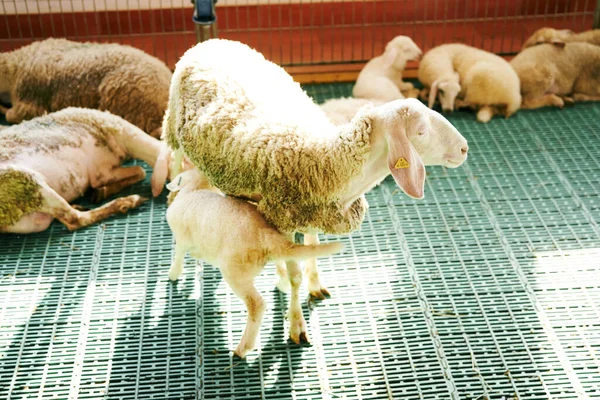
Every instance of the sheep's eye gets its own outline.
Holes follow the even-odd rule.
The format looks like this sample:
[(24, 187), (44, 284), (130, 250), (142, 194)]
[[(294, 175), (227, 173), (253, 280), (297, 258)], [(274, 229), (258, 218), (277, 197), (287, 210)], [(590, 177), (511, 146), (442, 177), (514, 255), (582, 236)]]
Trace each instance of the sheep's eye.
[(423, 131), (419, 131), (418, 134), (419, 135), (421, 136), (425, 134), (425, 132)]

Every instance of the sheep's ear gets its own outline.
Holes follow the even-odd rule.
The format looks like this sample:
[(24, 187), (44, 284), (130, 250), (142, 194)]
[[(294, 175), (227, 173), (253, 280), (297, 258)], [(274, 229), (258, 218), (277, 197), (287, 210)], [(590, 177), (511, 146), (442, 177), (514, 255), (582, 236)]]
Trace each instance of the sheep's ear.
[(167, 189), (171, 192), (175, 192), (180, 190), (182, 186), (183, 180), (183, 176), (185, 172), (178, 174), (170, 183), (166, 185)]
[(437, 96), (438, 88), (440, 81), (436, 79), (431, 86), (428, 101), (428, 107), (432, 109), (435, 103)]
[(383, 64), (384, 68), (390, 68), (393, 64), (395, 60), (398, 55), (398, 50), (396, 47), (392, 47), (386, 49), (383, 55)]
[(156, 161), (154, 165), (151, 180), (152, 193), (154, 197), (158, 196), (162, 191), (166, 182), (167, 178), (169, 174), (169, 168), (171, 153), (171, 151), (167, 144), (163, 142), (158, 156)]
[(564, 48), (565, 46), (565, 42), (562, 40), (557, 38), (553, 38), (555, 39), (552, 39), (551, 44), (555, 46), (560, 48)]
[(399, 123), (393, 129), (392, 134), (387, 138), (388, 146), (388, 155), (387, 160), (390, 171), (397, 185), (409, 196), (416, 199), (422, 199), (424, 196), (425, 168), (423, 161), (414, 147), (408, 138), (406, 129)]

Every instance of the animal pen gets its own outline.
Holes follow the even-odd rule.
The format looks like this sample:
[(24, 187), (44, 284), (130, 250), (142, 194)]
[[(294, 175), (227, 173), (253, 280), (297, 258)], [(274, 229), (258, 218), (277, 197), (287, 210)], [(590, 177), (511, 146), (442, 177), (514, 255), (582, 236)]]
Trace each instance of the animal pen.
[[(2, 235), (0, 242), (0, 398), (79, 399), (189, 399), (579, 399), (600, 398), (600, 105), (584, 102), (570, 108), (520, 111), (512, 117), (479, 124), (469, 112), (455, 112), (446, 116), (469, 141), (469, 159), (460, 169), (428, 168), (424, 200), (414, 200), (397, 192), (390, 178), (367, 194), (370, 208), (360, 230), (343, 237), (320, 236), (323, 241), (338, 239), (346, 244), (342, 253), (320, 260), (322, 276), (333, 296), (325, 301), (302, 302), (312, 341), (309, 347), (287, 342), (285, 315), (289, 297), (275, 289), (275, 269), (269, 264), (256, 283), (268, 303), (257, 348), (241, 362), (230, 353), (241, 336), (247, 311), (213, 266), (187, 258), (185, 277), (175, 285), (168, 280), (173, 238), (165, 219), (166, 194), (153, 199), (138, 210), (74, 232), (55, 222), (47, 231), (29, 235)], [(386, 43), (396, 35), (409, 35), (424, 52), (441, 43), (462, 42), (511, 58), (534, 31), (544, 26), (581, 31), (597, 26), (599, 8), (594, 0), (451, 0), (219, 0), (216, 4), (216, 25), (198, 25), (193, 20), (195, 4), (182, 0), (26, 1), (1, 1), (0, 50), (8, 51), (50, 36), (82, 41), (116, 42), (137, 47), (163, 60), (172, 69), (181, 55), (201, 38), (215, 36), (245, 42), (288, 70), (317, 102), (351, 94), (353, 82), (366, 61), (382, 53)], [(148, 178), (125, 191), (150, 196)], [(417, 62), (408, 64), (406, 77), (415, 78)]]

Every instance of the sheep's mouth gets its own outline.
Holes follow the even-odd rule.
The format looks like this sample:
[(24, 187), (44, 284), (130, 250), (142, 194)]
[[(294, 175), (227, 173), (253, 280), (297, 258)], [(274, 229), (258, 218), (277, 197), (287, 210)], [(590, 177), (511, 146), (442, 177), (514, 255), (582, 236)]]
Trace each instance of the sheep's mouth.
[(459, 161), (447, 159), (446, 161), (446, 165), (444, 165), (448, 168), (456, 168), (460, 166), (466, 159), (466, 158), (463, 160), (461, 160)]

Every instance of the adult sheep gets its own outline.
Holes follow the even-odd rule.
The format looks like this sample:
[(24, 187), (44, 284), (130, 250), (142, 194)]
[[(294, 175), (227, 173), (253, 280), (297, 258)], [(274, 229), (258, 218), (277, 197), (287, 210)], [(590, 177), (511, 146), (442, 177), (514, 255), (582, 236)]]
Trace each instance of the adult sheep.
[[(398, 186), (409, 196), (419, 199), (424, 196), (425, 164), (457, 167), (465, 161), (468, 149), (467, 142), (445, 118), (414, 99), (396, 100), (377, 107), (368, 106), (362, 107), (350, 123), (337, 127), (285, 71), (248, 46), (234, 41), (215, 39), (204, 42), (187, 51), (177, 64), (170, 89), (169, 104), (163, 125), (163, 136), (175, 153), (176, 166), (183, 154), (204, 173), (211, 183), (228, 195), (254, 200), (265, 219), (279, 230), (290, 235), (297, 232), (313, 235), (318, 233), (343, 234), (357, 229), (363, 220), (367, 205), (363, 195), (391, 173)], [(290, 323), (302, 332), (307, 331), (297, 295), (302, 278), (301, 272), (296, 262), (287, 262), (287, 272), (292, 289)], [(153, 191), (161, 191), (164, 181), (153, 179)], [(163, 156), (156, 164), (164, 164), (169, 160)]]

